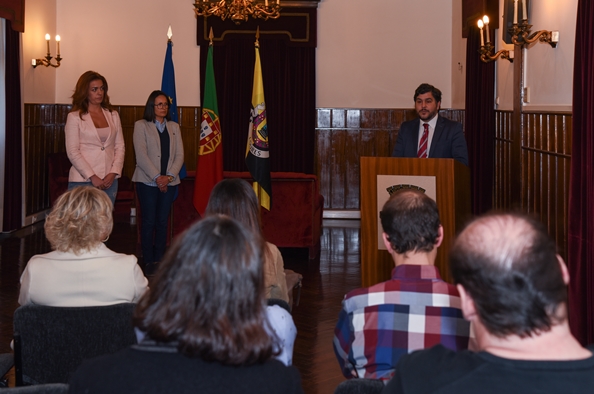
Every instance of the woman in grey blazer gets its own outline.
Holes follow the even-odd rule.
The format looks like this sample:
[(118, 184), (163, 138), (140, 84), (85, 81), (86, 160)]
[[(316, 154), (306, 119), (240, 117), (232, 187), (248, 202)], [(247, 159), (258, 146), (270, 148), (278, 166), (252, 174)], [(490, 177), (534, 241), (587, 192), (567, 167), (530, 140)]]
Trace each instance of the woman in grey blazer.
[(169, 107), (170, 103), (169, 97), (162, 91), (156, 90), (150, 94), (146, 104), (143, 119), (136, 122), (133, 137), (136, 160), (136, 168), (132, 178), (135, 183), (141, 210), (141, 248), (146, 271), (152, 272), (154, 263), (160, 261), (165, 253), (168, 218), (177, 187), (180, 182), (179, 173), (184, 161), (184, 154), (180, 128), (177, 123), (170, 121)]

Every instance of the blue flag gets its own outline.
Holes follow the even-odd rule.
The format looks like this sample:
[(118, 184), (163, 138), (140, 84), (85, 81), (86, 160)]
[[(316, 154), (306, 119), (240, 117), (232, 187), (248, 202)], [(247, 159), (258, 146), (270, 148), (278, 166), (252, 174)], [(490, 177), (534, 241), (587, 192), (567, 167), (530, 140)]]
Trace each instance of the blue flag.
[[(169, 110), (172, 121), (179, 123), (178, 117), (176, 93), (174, 68), (172, 56), (172, 48), (173, 44), (171, 40), (168, 40), (164, 66), (162, 79), (161, 90), (169, 96), (171, 103)], [(179, 173), (179, 178), (182, 179), (187, 176), (185, 162)]]

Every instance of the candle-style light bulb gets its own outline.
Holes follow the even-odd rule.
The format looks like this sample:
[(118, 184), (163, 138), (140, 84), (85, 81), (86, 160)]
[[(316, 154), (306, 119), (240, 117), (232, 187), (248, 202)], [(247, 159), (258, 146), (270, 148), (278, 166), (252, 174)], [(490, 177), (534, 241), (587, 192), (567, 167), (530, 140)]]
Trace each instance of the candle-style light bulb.
[(513, 24), (517, 24), (518, 5), (518, 0), (514, 0), (514, 11)]
[(484, 24), (482, 20), (479, 19), (477, 23), (478, 27), (480, 31), (480, 35), (481, 47), (485, 46), (484, 45), (483, 30), (483, 28)]
[(47, 52), (48, 56), (50, 55), (50, 51), (49, 42), (51, 37), (50, 37), (49, 33), (46, 33), (45, 37), (47, 49)]
[(57, 48), (57, 55), (59, 58), (60, 54), (60, 41), (61, 39), (59, 35), (56, 35), (55, 40), (56, 40)]
[(522, 0), (523, 14), (523, 20), (527, 20), (528, 19), (527, 8), (527, 0)]
[(172, 36), (172, 31), (171, 26), (170, 24), (168, 30), (167, 34), (168, 40), (171, 40)]
[(490, 39), (489, 26), (489, 17), (486, 15), (483, 16), (483, 21), (485, 26), (486, 34), (486, 42), (489, 43), (490, 43)]

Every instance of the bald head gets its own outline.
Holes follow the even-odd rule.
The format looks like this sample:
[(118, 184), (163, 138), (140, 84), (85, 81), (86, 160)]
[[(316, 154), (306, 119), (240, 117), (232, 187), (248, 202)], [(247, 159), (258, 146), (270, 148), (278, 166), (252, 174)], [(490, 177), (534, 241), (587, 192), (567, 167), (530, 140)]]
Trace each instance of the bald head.
[(467, 253), (478, 254), (482, 255), (486, 262), (497, 265), (501, 270), (511, 270), (514, 261), (522, 261), (522, 254), (527, 251), (537, 235), (536, 230), (525, 218), (509, 214), (507, 215), (493, 215), (484, 217), (476, 220), (470, 224), (461, 232), (456, 241), (456, 245)]
[(567, 300), (566, 287), (556, 251), (556, 246), (540, 222), (521, 214), (491, 214), (474, 220), (460, 234), (455, 241), (451, 251), (450, 262), (454, 281), (462, 286), (474, 301), (479, 317), (489, 332), (497, 336), (518, 335), (522, 337), (549, 330), (553, 324), (566, 318), (560, 312), (559, 306), (565, 304)]

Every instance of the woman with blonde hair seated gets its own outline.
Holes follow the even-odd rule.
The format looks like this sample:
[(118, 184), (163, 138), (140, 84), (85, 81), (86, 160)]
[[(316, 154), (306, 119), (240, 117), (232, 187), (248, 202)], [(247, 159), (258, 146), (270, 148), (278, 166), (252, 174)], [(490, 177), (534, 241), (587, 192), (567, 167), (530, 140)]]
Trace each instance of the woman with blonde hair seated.
[(83, 306), (97, 306), (138, 301), (147, 288), (148, 282), (137, 263), (136, 256), (117, 253), (107, 248), (104, 243), (108, 238), (113, 228), (112, 205), (109, 197), (102, 190), (89, 186), (81, 186), (68, 191), (60, 196), (46, 220), (44, 227), (46, 236), (53, 250), (49, 253), (32, 256), (22, 274), (19, 304), (23, 305), (31, 303), (50, 306), (68, 307)]
[(276, 393), (283, 394), (302, 393), (299, 373), (295, 367), (288, 367), (272, 357), (278, 352), (277, 340), (270, 334), (266, 317), (262, 265), (263, 243), (259, 236), (229, 217), (218, 215), (201, 220), (176, 239), (159, 265), (154, 284), (141, 299), (135, 312), (134, 322), (147, 336), (138, 344), (113, 354), (86, 361), (70, 379), (70, 393), (136, 392), (141, 393), (243, 393)]

